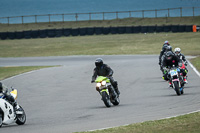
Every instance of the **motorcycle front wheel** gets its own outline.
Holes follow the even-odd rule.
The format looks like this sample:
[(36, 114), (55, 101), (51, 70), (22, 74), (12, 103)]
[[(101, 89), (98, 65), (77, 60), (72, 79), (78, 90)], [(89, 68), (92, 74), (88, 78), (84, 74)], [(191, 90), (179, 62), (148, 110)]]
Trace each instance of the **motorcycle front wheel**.
[(3, 121), (2, 115), (0, 113), (0, 129), (2, 127)]
[(113, 105), (117, 106), (115, 105), (119, 105), (120, 101), (119, 97), (118, 97), (116, 98), (115, 99), (113, 103), (112, 101)]
[(21, 106), (20, 107), (17, 111), (19, 111), (23, 113), (21, 114), (16, 114), (16, 120), (17, 118), (16, 122), (18, 125), (22, 125), (25, 124), (26, 120), (26, 116), (25, 112)]
[(109, 95), (108, 96), (107, 92), (103, 91), (102, 94), (102, 99), (104, 103), (106, 106), (107, 107), (111, 107), (111, 103)]
[(181, 94), (179, 86), (179, 84), (176, 80), (175, 82), (173, 82), (175, 88), (174, 88), (176, 92), (177, 95), (180, 95)]

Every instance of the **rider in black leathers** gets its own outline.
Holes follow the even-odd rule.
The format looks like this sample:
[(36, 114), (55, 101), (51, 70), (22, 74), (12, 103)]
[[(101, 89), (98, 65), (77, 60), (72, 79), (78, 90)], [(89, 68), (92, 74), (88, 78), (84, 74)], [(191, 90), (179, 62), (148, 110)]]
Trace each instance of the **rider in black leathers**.
[(4, 88), (2, 83), (0, 81), (0, 96), (4, 97), (2, 98), (8, 101), (10, 103), (15, 107), (17, 103), (16, 102), (13, 96), (9, 93), (7, 88)]
[(96, 66), (94, 69), (94, 70), (91, 83), (95, 82), (95, 80), (97, 77), (98, 76), (104, 76), (109, 78), (112, 85), (116, 91), (116, 92), (119, 96), (120, 93), (118, 87), (117, 80), (116, 82), (112, 76), (113, 74), (113, 70), (106, 64), (104, 64), (102, 59), (101, 58), (97, 58), (95, 62), (95, 66)]
[[(172, 67), (173, 67), (173, 64), (176, 68), (177, 67), (180, 65), (178, 64), (182, 62), (181, 61), (172, 51), (168, 51), (165, 56), (164, 61), (163, 59), (162, 64), (164, 68), (164, 70), (169, 69)], [(167, 81), (169, 80), (168, 77), (168, 73), (166, 72), (164, 72), (163, 79)]]
[(165, 41), (163, 45), (162, 49), (160, 53), (159, 60), (159, 65), (161, 65), (161, 59), (168, 46), (170, 46), (169, 42), (167, 41)]
[(162, 61), (163, 61), (165, 57), (167, 52), (170, 51), (172, 51), (172, 47), (171, 46), (167, 46), (165, 49), (165, 50), (161, 58), (160, 69), (164, 74), (163, 67)]

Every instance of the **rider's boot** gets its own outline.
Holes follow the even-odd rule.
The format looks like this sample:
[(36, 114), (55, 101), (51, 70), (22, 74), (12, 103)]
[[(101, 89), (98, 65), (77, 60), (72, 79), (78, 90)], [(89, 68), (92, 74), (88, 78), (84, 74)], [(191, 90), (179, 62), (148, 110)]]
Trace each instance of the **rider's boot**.
[(115, 89), (116, 92), (119, 97), (120, 94), (120, 90), (119, 92), (118, 85)]
[(115, 90), (115, 91), (119, 97), (120, 93), (118, 88), (118, 84), (116, 80), (113, 84), (112, 82), (113, 87)]
[(188, 83), (186, 76), (184, 76), (184, 83), (188, 84), (186, 83)]
[(12, 104), (15, 111), (20, 108), (16, 101), (15, 100)]
[(171, 82), (169, 80), (169, 87), (173, 87)]

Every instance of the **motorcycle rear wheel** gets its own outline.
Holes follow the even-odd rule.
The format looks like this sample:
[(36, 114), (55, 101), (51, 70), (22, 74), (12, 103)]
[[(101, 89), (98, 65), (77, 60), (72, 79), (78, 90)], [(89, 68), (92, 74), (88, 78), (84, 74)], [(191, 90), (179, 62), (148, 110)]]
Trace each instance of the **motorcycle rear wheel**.
[(180, 88), (179, 89), (179, 84), (176, 80), (174, 83), (174, 88), (175, 86), (174, 90), (175, 88), (176, 93), (178, 96), (181, 95)]
[(26, 116), (25, 112), (21, 106), (19, 107), (21, 108), (19, 108), (21, 112), (22, 110), (23, 114), (16, 114), (16, 118), (17, 118), (16, 122), (18, 125), (22, 125), (25, 124), (26, 120)]
[(103, 93), (102, 91), (102, 99), (104, 103), (106, 106), (107, 107), (111, 107), (111, 102), (108, 94), (104, 91)]

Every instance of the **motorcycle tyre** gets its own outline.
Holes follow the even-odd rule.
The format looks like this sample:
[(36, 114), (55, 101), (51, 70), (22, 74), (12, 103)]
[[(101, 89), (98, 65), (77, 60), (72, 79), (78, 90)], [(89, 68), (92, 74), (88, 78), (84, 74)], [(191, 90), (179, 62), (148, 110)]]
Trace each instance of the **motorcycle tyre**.
[(25, 124), (26, 120), (26, 116), (25, 112), (21, 106), (20, 107), (20, 108), (23, 112), (24, 118), (25, 116), (24, 121), (21, 121), (20, 118), (19, 120), (17, 115), (16, 118), (17, 119), (16, 122), (18, 125), (22, 125)]
[(111, 102), (108, 94), (104, 91), (102, 93), (102, 99), (104, 103), (106, 106), (107, 107), (111, 107)]
[(181, 94), (178, 82), (176, 80), (174, 83), (174, 88), (175, 86), (174, 90), (175, 88), (176, 93), (178, 96), (181, 95)]
[(117, 97), (114, 101), (114, 102), (111, 103), (116, 106), (119, 105), (120, 101), (119, 97)]
[(2, 127), (3, 123), (3, 119), (1, 113), (0, 115), (0, 129)]

